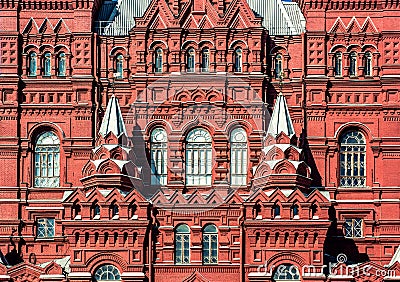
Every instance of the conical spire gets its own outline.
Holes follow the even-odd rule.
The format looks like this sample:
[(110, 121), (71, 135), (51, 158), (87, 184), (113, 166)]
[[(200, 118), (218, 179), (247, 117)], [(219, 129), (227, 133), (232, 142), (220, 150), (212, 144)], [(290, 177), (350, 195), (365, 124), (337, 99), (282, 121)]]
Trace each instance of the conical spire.
[(122, 116), (118, 100), (113, 94), (109, 101), (107, 107), (99, 132), (103, 137), (107, 135), (109, 132), (113, 132), (113, 134), (117, 137), (118, 137), (122, 134), (128, 135), (127, 134), (124, 122)]
[(290, 139), (295, 133), (294, 128), (290, 116), (286, 101), (286, 98), (280, 92), (277, 97), (277, 98), (271, 119), (269, 125), (267, 132), (267, 135), (270, 134), (275, 137), (283, 131)]

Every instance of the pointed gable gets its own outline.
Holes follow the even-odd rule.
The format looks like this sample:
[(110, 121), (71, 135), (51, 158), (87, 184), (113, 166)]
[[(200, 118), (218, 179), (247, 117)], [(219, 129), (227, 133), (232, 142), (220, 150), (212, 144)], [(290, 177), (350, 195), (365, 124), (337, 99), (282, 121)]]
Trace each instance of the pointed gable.
[(369, 33), (379, 33), (379, 32), (372, 20), (369, 16), (368, 16), (364, 22), (361, 28), (362, 32)]
[(42, 24), (39, 29), (39, 33), (44, 34), (52, 34), (54, 33), (54, 29), (49, 20), (47, 19), (49, 18), (45, 18)]
[(153, 20), (149, 26), (150, 26), (150, 29), (163, 29), (167, 28), (167, 27), (164, 21), (160, 15), (157, 15)]
[(147, 28), (147, 27), (152, 25), (158, 16), (162, 17), (163, 24), (166, 26), (171, 27), (176, 26), (176, 21), (175, 17), (170, 8), (168, 4), (165, 0), (153, 0), (148, 7), (146, 11), (142, 17), (138, 18), (136, 18), (136, 26), (139, 27), (143, 27)]
[(60, 19), (57, 23), (54, 28), (54, 32), (58, 34), (70, 34), (71, 32), (69, 28), (63, 19)]
[(186, 21), (183, 25), (183, 28), (188, 29), (197, 29), (199, 28), (199, 24), (198, 23), (194, 17), (193, 15), (189, 15), (189, 16)]
[(345, 33), (347, 32), (346, 27), (343, 22), (341, 18), (339, 17), (338, 17), (335, 22), (331, 28), (328, 33)]
[(210, 29), (214, 28), (214, 24), (211, 22), (210, 18), (206, 15), (204, 15), (199, 24), (199, 28), (202, 29)]
[(256, 17), (255, 13), (253, 11), (246, 0), (235, 0), (230, 3), (230, 4), (227, 9), (226, 14), (225, 12), (224, 22), (226, 26), (231, 26), (233, 22), (234, 23), (237, 18), (241, 18), (242, 22), (243, 25), (247, 27), (244, 28), (251, 27), (262, 27), (261, 23), (262, 21), (261, 17)]
[(244, 29), (248, 28), (247, 24), (245, 22), (240, 13), (238, 13), (236, 17), (236, 19), (235, 17), (230, 25), (230, 28), (237, 29)]
[(350, 33), (357, 33), (361, 32), (361, 28), (358, 21), (354, 16), (348, 25), (347, 28), (347, 32)]
[(38, 34), (39, 32), (39, 28), (35, 20), (31, 17), (26, 25), (23, 30), (22, 34)]

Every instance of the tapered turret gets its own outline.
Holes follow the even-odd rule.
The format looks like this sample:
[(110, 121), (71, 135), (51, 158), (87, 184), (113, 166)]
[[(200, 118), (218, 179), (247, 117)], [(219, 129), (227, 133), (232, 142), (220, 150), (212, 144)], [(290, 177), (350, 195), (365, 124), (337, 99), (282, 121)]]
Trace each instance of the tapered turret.
[(287, 105), (285, 97), (280, 93), (277, 98), (265, 141), (265, 146), (262, 151), (259, 165), (255, 168), (254, 177), (252, 183), (254, 188), (291, 188), (293, 189), (298, 188), (302, 190), (307, 190), (311, 183), (310, 174), (311, 176), (311, 169), (303, 160), (302, 150), (295, 145), (296, 136), (293, 125)]
[(96, 141), (96, 146), (92, 151), (91, 158), (83, 168), (83, 178), (80, 180), (87, 189), (99, 187), (100, 188), (112, 188), (116, 187), (120, 189), (129, 191), (133, 188), (142, 188), (142, 183), (140, 176), (140, 170), (134, 163), (135, 159), (130, 140), (127, 136), (126, 130), (117, 98), (113, 95), (108, 103), (105, 115), (102, 122)]

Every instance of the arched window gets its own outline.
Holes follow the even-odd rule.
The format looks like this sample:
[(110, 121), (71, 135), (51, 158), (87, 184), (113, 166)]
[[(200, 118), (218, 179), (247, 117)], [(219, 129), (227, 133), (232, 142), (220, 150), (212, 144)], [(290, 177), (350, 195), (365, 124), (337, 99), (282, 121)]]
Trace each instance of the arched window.
[(175, 263), (178, 264), (186, 264), (190, 263), (190, 228), (185, 224), (180, 224), (175, 230)]
[(119, 271), (115, 266), (111, 265), (103, 265), (96, 270), (94, 277), (96, 281), (119, 281), (121, 280), (121, 276)]
[(43, 75), (46, 76), (51, 76), (51, 54), (48, 52), (44, 54), (43, 61)]
[(119, 206), (115, 203), (113, 203), (110, 208), (111, 210), (111, 218), (114, 219), (119, 219)]
[(341, 52), (337, 52), (336, 51), (334, 60), (335, 72), (335, 76), (337, 76), (341, 77), (342, 75), (342, 54)]
[(187, 72), (195, 72), (195, 52), (194, 48), (190, 48), (187, 52)]
[(277, 54), (275, 58), (275, 78), (281, 78), (282, 75), (283, 77), (283, 58), (281, 54)]
[(367, 76), (372, 76), (372, 56), (371, 52), (366, 52), (364, 58), (364, 75)]
[(204, 48), (202, 51), (202, 72), (209, 72), (210, 58), (210, 50), (208, 48)]
[(99, 205), (96, 203), (95, 202), (92, 206), (92, 217), (95, 221), (96, 220), (100, 219), (100, 214), (101, 210)]
[(241, 48), (239, 48), (235, 50), (234, 57), (234, 71), (237, 72), (242, 72), (243, 68), (243, 53)]
[(280, 205), (278, 203), (275, 203), (272, 207), (273, 218), (277, 218), (278, 219), (282, 217), (280, 215), (281, 213)]
[(36, 76), (37, 74), (37, 56), (36, 52), (31, 52), (29, 56), (29, 66), (28, 75), (31, 76)]
[(218, 263), (218, 231), (215, 225), (211, 224), (209, 224), (204, 228), (203, 233), (203, 242), (202, 246), (203, 252), (203, 264), (214, 264)]
[(162, 73), (163, 71), (163, 50), (161, 48), (157, 48), (155, 51), (154, 56), (154, 72), (158, 73)]
[(351, 130), (343, 134), (340, 139), (340, 186), (345, 187), (365, 187), (366, 183), (366, 166), (365, 162), (366, 154), (366, 142), (364, 137), (362, 133), (358, 131)]
[(349, 56), (349, 75), (352, 76), (357, 76), (357, 53), (355, 52), (351, 52)]
[(151, 185), (166, 185), (167, 183), (167, 134), (165, 130), (161, 128), (157, 128), (152, 131), (151, 136), (150, 150), (151, 164)]
[(61, 52), (58, 56), (58, 76), (66, 76), (66, 54), (63, 52)]
[(299, 206), (296, 204), (294, 204), (291, 208), (292, 219), (299, 219)]
[(79, 203), (80, 202), (75, 202), (72, 207), (72, 218), (75, 219), (81, 219), (81, 207)]
[(116, 57), (115, 68), (116, 73), (115, 74), (115, 78), (121, 79), (122, 78), (123, 78), (124, 60), (124, 58), (122, 54), (118, 54)]
[(279, 266), (278, 266), (273, 276), (273, 281), (300, 281), (300, 274), (298, 269), (296, 266), (288, 264), (284, 264)]
[(211, 185), (212, 175), (211, 168), (212, 170), (212, 140), (209, 132), (201, 128), (197, 128), (190, 131), (186, 139), (187, 143), (186, 150), (186, 185), (192, 185), (190, 186), (199, 185)]
[(35, 162), (34, 185), (36, 187), (58, 187), (60, 183), (60, 173), (59, 169), (60, 165), (60, 141), (56, 135), (53, 132), (49, 131), (43, 133), (39, 135), (36, 141), (35, 150)]
[(239, 186), (247, 184), (247, 167), (248, 163), (247, 152), (247, 138), (246, 131), (241, 128), (235, 128), (231, 133), (230, 143), (231, 149), (231, 185)]

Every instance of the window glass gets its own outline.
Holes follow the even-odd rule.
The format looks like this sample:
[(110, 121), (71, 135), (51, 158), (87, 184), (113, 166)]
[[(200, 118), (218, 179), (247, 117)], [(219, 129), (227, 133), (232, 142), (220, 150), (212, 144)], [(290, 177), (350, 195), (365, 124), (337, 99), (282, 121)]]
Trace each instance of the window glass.
[(165, 130), (161, 128), (157, 128), (152, 131), (151, 136), (150, 152), (151, 162), (151, 185), (166, 185), (167, 183), (167, 134)]
[(214, 264), (218, 263), (218, 231), (215, 225), (210, 224), (205, 227), (203, 231), (203, 264)]
[(366, 183), (366, 169), (365, 165), (366, 159), (366, 144), (364, 136), (360, 132), (356, 131), (349, 131), (341, 136), (340, 143), (340, 186), (345, 187), (365, 187)]
[(175, 233), (175, 263), (178, 264), (186, 264), (190, 263), (190, 228), (185, 224), (181, 224), (176, 228)]
[(35, 158), (34, 187), (58, 187), (60, 183), (60, 158), (60, 142), (58, 138), (54, 133), (49, 131), (50, 132), (45, 132), (38, 136), (36, 143), (35, 150)]
[(54, 224), (54, 218), (39, 218), (37, 221), (37, 238), (53, 238), (55, 233)]
[(186, 185), (192, 186), (197, 185), (206, 186), (211, 185), (212, 175), (212, 140), (210, 134), (205, 129), (197, 128), (191, 131), (190, 131), (186, 139), (187, 143), (186, 150)]
[(248, 161), (247, 152), (247, 135), (245, 130), (241, 128), (235, 128), (231, 133), (230, 144), (231, 148), (230, 153), (231, 151), (231, 185), (238, 186), (247, 185), (247, 167)]
[(111, 265), (103, 265), (96, 270), (94, 277), (96, 281), (120, 281), (121, 279), (120, 273), (118, 269), (115, 266)]

